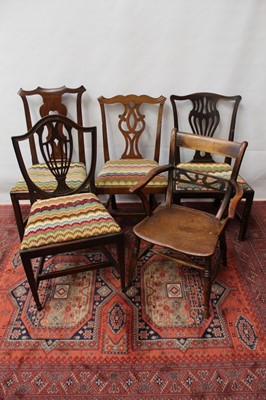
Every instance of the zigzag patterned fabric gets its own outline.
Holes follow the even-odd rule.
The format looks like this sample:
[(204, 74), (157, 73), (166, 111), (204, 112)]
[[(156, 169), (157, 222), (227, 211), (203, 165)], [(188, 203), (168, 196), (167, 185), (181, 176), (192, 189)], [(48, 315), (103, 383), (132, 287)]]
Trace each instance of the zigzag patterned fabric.
[[(42, 189), (48, 191), (53, 191), (56, 189), (57, 185), (56, 179), (54, 178), (46, 164), (36, 164), (31, 167), (28, 170), (29, 175), (33, 182)], [(71, 189), (78, 187), (84, 181), (86, 177), (86, 168), (84, 164), (79, 162), (75, 162), (70, 164), (66, 182)], [(14, 187), (12, 188), (11, 192), (27, 192), (28, 190), (25, 180), (21, 177)]]
[[(215, 176), (227, 179), (229, 179), (231, 174), (232, 168), (229, 164), (225, 163), (180, 163), (176, 166), (189, 170), (195, 171), (201, 173), (209, 173)], [(210, 190), (206, 187), (205, 187), (191, 183), (177, 182), (175, 190), (206, 190), (204, 191)], [(237, 181), (243, 185), (243, 190), (248, 190), (250, 187), (242, 177), (239, 175)], [(219, 183), (216, 189), (219, 189)]]
[[(159, 165), (156, 161), (152, 160), (144, 159), (122, 159), (118, 160), (110, 160), (105, 163), (103, 167), (95, 181), (96, 185), (101, 187), (105, 186), (121, 186), (130, 187), (136, 184), (153, 168)], [(159, 175), (149, 182), (148, 186), (167, 186), (167, 179), (163, 174), (159, 174)]]
[(21, 246), (21, 250), (33, 248), (54, 243), (60, 243), (83, 238), (95, 237), (101, 235), (117, 233), (121, 231), (120, 227), (114, 220), (96, 196), (91, 193), (78, 194), (36, 201), (32, 206), (30, 214)]

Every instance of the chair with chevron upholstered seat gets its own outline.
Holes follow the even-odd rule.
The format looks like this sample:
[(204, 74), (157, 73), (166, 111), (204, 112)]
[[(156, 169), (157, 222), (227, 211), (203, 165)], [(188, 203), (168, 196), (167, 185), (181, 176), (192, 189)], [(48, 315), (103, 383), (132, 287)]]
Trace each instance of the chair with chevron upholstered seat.
[[(159, 164), (161, 136), (161, 130), (163, 109), (166, 98), (162, 96), (156, 98), (146, 95), (137, 95), (131, 94), (126, 96), (118, 95), (111, 98), (106, 98), (102, 96), (98, 98), (101, 110), (104, 158), (104, 164), (96, 178), (95, 182), (97, 194), (101, 194), (108, 195), (107, 207), (111, 201), (112, 210), (117, 210), (116, 195), (125, 194), (129, 195), (129, 188), (135, 184), (153, 168)], [(150, 196), (151, 201), (156, 199), (153, 197), (157, 194), (164, 194), (167, 186), (167, 178), (162, 174), (151, 181), (145, 190), (146, 194)]]
[[(63, 86), (58, 88), (43, 88), (39, 87), (33, 90), (26, 90), (20, 89), (18, 93), (23, 103), (27, 128), (28, 132), (36, 122), (41, 118), (50, 114), (58, 114), (70, 117), (79, 125), (83, 126), (82, 107), (82, 96), (86, 89), (82, 86), (75, 88), (70, 88)], [(31, 137), (29, 143), (29, 147), (32, 164), (29, 168), (30, 175), (33, 181), (40, 184), (44, 189), (53, 191), (57, 184), (37, 150), (36, 144)], [(74, 149), (75, 157), (69, 168), (68, 182), (71, 187), (77, 187), (82, 183), (86, 176), (86, 162), (83, 132), (79, 131)], [(22, 177), (12, 188), (10, 194), (17, 226), (20, 238), (22, 240), (24, 229), (24, 224), (20, 204), (24, 200), (29, 200), (29, 195), (27, 185)]]
[[(59, 115), (53, 115), (42, 118), (25, 135), (11, 137), (21, 172), (27, 185), (30, 199), (32, 205), (22, 239), (20, 255), (30, 288), (38, 310), (42, 309), (43, 305), (38, 293), (38, 289), (40, 281), (100, 268), (115, 266), (120, 274), (122, 288), (125, 288), (124, 235), (120, 227), (102, 204), (94, 193), (85, 190), (88, 186), (94, 189), (94, 177), (96, 161), (96, 127), (85, 128), (80, 126), (66, 117)], [(32, 139), (36, 136), (39, 149), (47, 168), (54, 179), (54, 189), (48, 188), (32, 179), (23, 156), (23, 142)], [(68, 174), (72, 160), (74, 137), (80, 132), (86, 134), (90, 147), (90, 168), (83, 181), (73, 187), (69, 183)], [(52, 270), (46, 267), (45, 262), (53, 256), (66, 252), (70, 253), (80, 250), (85, 250), (88, 254), (93, 247), (101, 247), (104, 258), (95, 264), (87, 262), (83, 265)], [(117, 261), (108, 247), (113, 244), (117, 253)], [(38, 270), (34, 273), (33, 259), (39, 260)], [(60, 157), (57, 157), (55, 149), (59, 151)]]

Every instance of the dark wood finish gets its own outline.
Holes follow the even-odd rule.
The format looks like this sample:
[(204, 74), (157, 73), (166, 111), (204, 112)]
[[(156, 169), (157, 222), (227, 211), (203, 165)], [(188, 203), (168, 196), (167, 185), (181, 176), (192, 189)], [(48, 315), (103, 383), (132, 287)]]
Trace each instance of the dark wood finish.
[[(21, 88), (18, 93), (22, 100), (24, 108), (27, 129), (28, 131), (34, 126), (34, 116), (37, 116), (37, 120), (50, 114), (51, 112), (70, 117), (65, 100), (71, 97), (74, 101), (76, 111), (76, 115), (71, 117), (77, 124), (81, 126), (83, 125), (82, 107), (82, 96), (86, 89), (82, 86), (75, 88), (69, 88), (65, 86), (57, 88), (46, 88), (38, 87), (33, 90), (25, 90)], [(23, 220), (20, 205), (20, 200), (29, 200), (29, 195), (28, 191), (11, 191), (10, 194), (12, 204), (20, 238), (23, 238)], [(79, 131), (77, 140), (78, 146), (78, 161), (79, 161), (85, 164), (86, 160), (85, 155), (83, 131)], [(39, 160), (36, 149), (36, 144), (32, 136), (29, 141), (32, 163), (33, 164), (43, 163), (43, 160)], [(30, 105), (30, 99), (35, 99), (40, 97), (42, 102), (38, 110), (33, 109)]]
[[(123, 106), (123, 111), (116, 116), (117, 120), (118, 133), (123, 136), (125, 144), (124, 150), (120, 157), (122, 159), (143, 159), (139, 145), (140, 137), (146, 134), (146, 117), (143, 113), (142, 109), (143, 105), (147, 105), (154, 106), (154, 110), (157, 114), (157, 124), (155, 133), (152, 138), (154, 147), (153, 159), (159, 163), (161, 136), (163, 108), (166, 98), (163, 96), (156, 98), (146, 95), (140, 95), (130, 94), (128, 95), (118, 95), (111, 98), (106, 98), (102, 96), (98, 98), (100, 106), (102, 122), (102, 128), (104, 159), (105, 162), (114, 159), (111, 155), (110, 148), (110, 137), (108, 133), (109, 129), (108, 122), (108, 118), (113, 111), (112, 107), (119, 104)], [(96, 185), (97, 193), (111, 195), (107, 204), (112, 203), (113, 210), (117, 208), (115, 197), (116, 194), (129, 194), (129, 187), (122, 187), (118, 185), (111, 187), (100, 187)], [(148, 195), (153, 195), (165, 193), (165, 188), (157, 186), (144, 189)], [(115, 146), (114, 142), (111, 146)]]
[[(96, 162), (97, 147), (96, 143), (97, 137), (96, 127), (82, 127), (66, 117), (59, 115), (52, 115), (44, 117), (40, 120), (25, 134), (20, 136), (12, 137), (12, 140), (15, 152), (21, 172), (28, 186), (30, 200), (32, 204), (39, 199), (39, 205), (43, 199), (64, 196), (67, 203), (69, 196), (76, 193), (86, 193), (88, 187), (93, 188)], [(37, 306), (38, 310), (42, 309), (38, 294), (38, 286), (40, 281), (57, 277), (106, 267), (115, 266), (120, 274), (122, 287), (125, 288), (124, 236), (122, 229), (120, 233), (100, 235), (93, 237), (73, 240), (64, 242), (54, 243), (33, 248), (25, 249), (20, 250), (20, 254), (25, 272), (34, 298)], [(39, 143), (39, 150), (47, 166), (56, 179), (57, 187), (53, 193), (45, 191), (34, 183), (28, 174), (26, 166), (24, 161), (21, 143), (32, 138), (35, 143)], [(48, 273), (43, 270), (45, 258), (52, 255), (84, 249), (88, 250), (96, 246), (101, 247), (109, 260), (97, 264), (76, 266), (72, 268), (60, 270)], [(72, 160), (73, 152), (73, 134), (80, 132), (90, 137), (91, 142), (90, 167), (86, 178), (78, 188), (73, 189), (69, 188), (66, 182), (67, 173)], [(31, 260), (39, 257), (40, 261), (38, 270), (34, 277)], [(117, 253), (117, 262), (105, 246), (111, 244), (115, 246)], [(65, 155), (64, 157), (54, 158), (53, 148), (55, 143), (59, 147), (60, 153)]]
[[(241, 99), (241, 95), (231, 96), (226, 96), (215, 93), (204, 92), (200, 92), (183, 96), (175, 95), (170, 96), (172, 106), (174, 121), (174, 125), (177, 130), (181, 130), (182, 116), (182, 112), (180, 106), (183, 102), (188, 102), (191, 107), (187, 116), (191, 131), (196, 135), (214, 137), (221, 120), (219, 105), (224, 104), (231, 105), (231, 117), (229, 123), (229, 129), (227, 134), (223, 138), (232, 142), (235, 138), (235, 129), (237, 113)], [(239, 240), (245, 240), (246, 233), (254, 196), (254, 190), (247, 184), (245, 186), (243, 198), (244, 202), (244, 206), (242, 214), (237, 211), (237, 215), (241, 222), (239, 236)], [(220, 201), (224, 194), (216, 190), (207, 189), (209, 191), (191, 190), (187, 189), (179, 190), (174, 193), (174, 202), (180, 204), (181, 199), (192, 198), (213, 198)], [(214, 163), (211, 152), (202, 153), (196, 151), (191, 161), (198, 163), (202, 162), (207, 163), (207, 162)], [(174, 157), (176, 164), (182, 162), (179, 148), (177, 148)], [(231, 164), (231, 159), (227, 156), (224, 160), (225, 163)]]
[[(210, 316), (209, 305), (211, 284), (218, 270), (212, 263), (212, 258), (216, 251), (218, 242), (220, 243), (221, 257), (221, 263), (226, 264), (226, 247), (225, 232), (229, 222), (235, 215), (237, 205), (241, 199), (243, 194), (242, 186), (237, 183), (238, 172), (247, 146), (247, 142), (240, 143), (191, 134), (178, 132), (174, 128), (171, 135), (170, 156), (174, 156), (176, 147), (192, 149), (230, 157), (233, 161), (231, 178), (226, 181), (226, 190), (216, 215), (211, 214), (188, 207), (173, 204), (173, 189), (176, 180), (179, 180), (183, 172), (174, 163), (154, 168), (139, 184), (134, 186), (130, 191), (139, 195), (148, 216), (133, 228), (136, 239), (130, 257), (128, 282), (130, 285), (139, 255), (140, 240), (144, 240), (149, 243), (148, 247), (141, 252), (140, 256), (144, 255), (148, 250), (173, 260), (180, 264), (203, 271), (204, 279), (203, 289), (204, 297), (204, 315), (206, 319)], [(163, 171), (168, 171), (168, 186), (165, 202), (153, 211), (150, 206), (144, 193), (143, 189), (152, 178)], [(208, 175), (208, 180), (201, 179), (202, 185), (207, 181), (212, 181), (212, 175), (206, 174), (205, 179)], [(191, 176), (194, 180), (193, 171), (188, 175), (184, 174), (187, 179)], [(204, 264), (198, 263), (197, 258), (204, 259)], [(168, 249), (173, 254), (165, 253), (162, 249)], [(215, 178), (215, 185), (218, 185)]]

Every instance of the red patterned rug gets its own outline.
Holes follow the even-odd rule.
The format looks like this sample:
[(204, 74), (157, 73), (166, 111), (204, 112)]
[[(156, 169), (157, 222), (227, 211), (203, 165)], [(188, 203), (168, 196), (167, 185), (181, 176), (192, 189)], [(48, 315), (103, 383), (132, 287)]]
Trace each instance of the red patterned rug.
[[(11, 206), (0, 206), (1, 254), (0, 281), (0, 399), (132, 399), (168, 399), (266, 399), (265, 324), (265, 286), (264, 275), (266, 256), (266, 202), (255, 202), (246, 241), (238, 242), (239, 223), (235, 221), (230, 225), (228, 237), (228, 266), (221, 269), (213, 286), (211, 298), (212, 308), (211, 317), (204, 322), (202, 312), (202, 282), (198, 273), (187, 268), (183, 269), (164, 259), (148, 254), (140, 261), (133, 286), (124, 294), (120, 291), (120, 282), (115, 270), (111, 268), (42, 282), (41, 292), (46, 304), (42, 312), (36, 311), (18, 254), (19, 244)], [(74, 257), (68, 254), (48, 260), (46, 264), (49, 270), (75, 263), (82, 263), (85, 259), (94, 264), (104, 257), (100, 250), (95, 250), (92, 254), (80, 253)], [(126, 217), (124, 221), (128, 249), (132, 236), (131, 228), (135, 221)]]

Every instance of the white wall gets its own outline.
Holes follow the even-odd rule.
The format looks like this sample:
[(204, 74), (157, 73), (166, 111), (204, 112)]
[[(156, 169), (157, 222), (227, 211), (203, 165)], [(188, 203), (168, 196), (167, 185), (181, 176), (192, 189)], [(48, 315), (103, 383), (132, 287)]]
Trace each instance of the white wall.
[(83, 84), (87, 89), (85, 100), (85, 123), (98, 126), (99, 142), (98, 166), (102, 165), (101, 124), (97, 97), (103, 95), (107, 97), (117, 94), (148, 94), (156, 97), (162, 94), (168, 98), (165, 108), (163, 130), (164, 135), (161, 162), (167, 161), (169, 136), (173, 123), (169, 99), (170, 94), (185, 94), (197, 91), (211, 91), (229, 95), (242, 94), (242, 100), (238, 115), (236, 139), (250, 141), (241, 172), (256, 191), (256, 199), (266, 199), (266, 171), (265, 167), (266, 151), (265, 105), (266, 87), (266, 0), (88, 0), (1, 0), (0, 5), (0, 88), (1, 92), (0, 177), (1, 186), (0, 203), (8, 203), (10, 187), (20, 175), (11, 145), (10, 137), (26, 131), (21, 99), (16, 95), (19, 88), (32, 89), (38, 86), (47, 87), (57, 87), (63, 85), (74, 87)]

